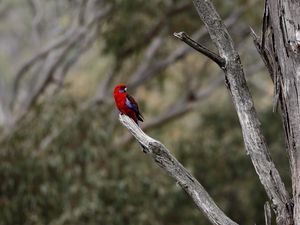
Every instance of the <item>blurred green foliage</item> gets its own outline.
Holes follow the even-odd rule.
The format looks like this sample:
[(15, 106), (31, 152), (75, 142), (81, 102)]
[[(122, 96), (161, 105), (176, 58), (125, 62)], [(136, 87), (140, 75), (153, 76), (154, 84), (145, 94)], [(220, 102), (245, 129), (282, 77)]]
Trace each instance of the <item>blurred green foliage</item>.
[[(0, 171), (1, 187), (0, 204), (1, 208), (0, 217), (1, 225), (30, 224), (114, 224), (118, 225), (133, 224), (162, 224), (166, 225), (177, 224), (208, 224), (208, 222), (195, 206), (190, 199), (170, 178), (166, 179), (166, 174), (156, 167), (150, 158), (140, 151), (137, 143), (127, 147), (111, 148), (111, 140), (110, 125), (105, 122), (106, 111), (111, 109), (92, 108), (85, 111), (83, 116), (77, 115), (78, 119), (60, 134), (50, 146), (43, 150), (39, 148), (42, 136), (76, 113), (70, 97), (66, 97), (52, 102), (55, 106), (42, 105), (36, 111), (35, 120), (25, 123), (15, 136), (3, 145), (1, 150)], [(197, 114), (200, 118), (195, 130), (187, 137), (171, 141), (170, 149), (183, 164), (198, 178), (222, 209), (235, 220), (244, 224), (263, 223), (263, 204), (267, 199), (255, 173), (250, 161), (244, 150), (240, 128), (233, 110), (225, 106), (221, 111), (217, 107)], [(265, 131), (268, 140), (272, 140), (271, 147), (273, 155), (278, 164), (281, 171), (287, 171), (284, 152), (282, 146), (282, 133), (278, 132), (280, 124), (271, 111), (262, 112), (263, 123), (267, 125)], [(174, 125), (170, 124), (166, 129), (179, 129)], [(163, 129), (160, 135), (165, 136)]]

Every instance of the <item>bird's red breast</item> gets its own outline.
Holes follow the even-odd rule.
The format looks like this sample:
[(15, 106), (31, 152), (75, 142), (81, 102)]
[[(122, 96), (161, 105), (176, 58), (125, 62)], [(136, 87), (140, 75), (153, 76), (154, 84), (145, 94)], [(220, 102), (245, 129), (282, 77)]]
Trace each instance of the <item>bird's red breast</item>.
[(121, 113), (125, 106), (126, 96), (126, 85), (124, 84), (120, 84), (116, 86), (114, 90), (114, 97), (116, 105)]

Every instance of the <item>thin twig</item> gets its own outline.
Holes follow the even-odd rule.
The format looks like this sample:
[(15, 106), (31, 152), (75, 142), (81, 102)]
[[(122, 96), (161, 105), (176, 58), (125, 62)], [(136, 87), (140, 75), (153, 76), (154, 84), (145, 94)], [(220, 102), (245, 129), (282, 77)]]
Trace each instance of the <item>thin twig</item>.
[(218, 55), (202, 45), (195, 41), (191, 38), (184, 32), (177, 32), (179, 33), (174, 33), (174, 36), (178, 38), (193, 48), (199, 52), (203, 54), (212, 60), (222, 68), (224, 68), (225, 64), (225, 60)]

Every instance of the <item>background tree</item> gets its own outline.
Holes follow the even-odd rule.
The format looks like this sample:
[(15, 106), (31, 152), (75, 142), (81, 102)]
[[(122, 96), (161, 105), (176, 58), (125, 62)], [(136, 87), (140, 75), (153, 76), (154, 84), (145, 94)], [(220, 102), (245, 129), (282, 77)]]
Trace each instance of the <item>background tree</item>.
[[(2, 124), (0, 178), (2, 182), (0, 199), (1, 209), (0, 224), (141, 224), (208, 223), (184, 194), (140, 153), (136, 151), (137, 145), (131, 143), (132, 137), (118, 123), (111, 96), (113, 85), (121, 81), (128, 83), (130, 92), (136, 92), (146, 119), (143, 129), (164, 142), (176, 156), (201, 182), (224, 212), (235, 221), (248, 224), (263, 223), (263, 204), (267, 199), (244, 152), (239, 126), (228, 101), (220, 70), (214, 63), (196, 53), (189, 47), (172, 37), (173, 33), (182, 30), (192, 34), (192, 38), (212, 49), (206, 29), (199, 26), (199, 19), (191, 1), (152, 1), (148, 3), (137, 1), (120, 1), (90, 0), (82, 1), (1, 1), (0, 45), (2, 54), (0, 88), (1, 97), (0, 118)], [(272, 85), (264, 71), (249, 34), (248, 24), (257, 29), (261, 23), (262, 6), (259, 2), (237, 1), (231, 2), (215, 1), (216, 6), (229, 30), (241, 56), (250, 87), (253, 93), (273, 158), (288, 189), (289, 183), (288, 163), (285, 159), (284, 146), (277, 117), (271, 113)]]

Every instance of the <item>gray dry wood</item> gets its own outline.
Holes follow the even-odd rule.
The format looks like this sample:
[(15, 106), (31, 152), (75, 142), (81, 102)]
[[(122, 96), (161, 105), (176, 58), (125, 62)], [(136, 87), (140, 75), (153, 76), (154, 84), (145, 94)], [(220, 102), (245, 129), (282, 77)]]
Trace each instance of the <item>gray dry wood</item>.
[(151, 155), (157, 165), (161, 167), (165, 171), (180, 185), (187, 194), (189, 194), (195, 203), (203, 212), (210, 222), (217, 225), (238, 225), (224, 214), (224, 213), (216, 204), (204, 188), (183, 166), (169, 151), (165, 146), (158, 141), (152, 138), (147, 135), (138, 127), (134, 121), (125, 115), (120, 114), (119, 119), (124, 126), (128, 128), (128, 129), (137, 140), (143, 147), (144, 152)]
[(232, 39), (222, 20), (210, 0), (192, 0), (201, 19), (207, 28), (213, 42), (217, 47), (221, 58), (225, 59), (225, 68), (223, 68), (225, 75), (226, 86), (230, 92), (234, 105), (238, 115), (242, 130), (243, 137), (247, 153), (250, 157), (253, 165), (266, 192), (269, 198), (272, 203), (273, 209), (276, 215), (277, 224), (289, 224), (290, 213), (286, 206), (290, 201), (289, 195), (285, 188), (278, 171), (275, 166), (268, 151), (265, 139), (262, 133), (260, 122), (257, 115), (251, 95), (247, 86), (244, 73), (240, 59), (240, 57), (234, 47)]
[(261, 39), (254, 34), (254, 42), (268, 69), (274, 84), (274, 108), (276, 109), (278, 101), (280, 104), (281, 114), (283, 122), (287, 149), (291, 171), (292, 182), (293, 198), (286, 206), (290, 214), (289, 223), (291, 224), (300, 225), (300, 105), (299, 101), (300, 97), (300, 34), (300, 1), (288, 0), (266, 0), (263, 20), (262, 35)]

